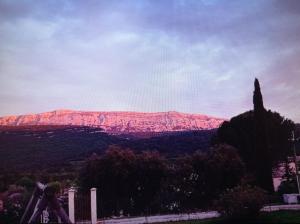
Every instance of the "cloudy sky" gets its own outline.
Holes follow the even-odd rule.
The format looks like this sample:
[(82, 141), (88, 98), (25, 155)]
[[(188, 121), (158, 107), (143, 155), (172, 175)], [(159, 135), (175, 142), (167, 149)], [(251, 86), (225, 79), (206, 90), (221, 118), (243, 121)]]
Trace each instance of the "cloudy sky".
[(242, 0), (238, 1), (216, 0), (170, 0), (158, 1), (154, 0), (65, 1), (0, 0), (0, 116), (14, 114), (23, 114), (65, 109), (107, 111), (111, 110), (142, 111), (175, 111), (205, 114), (228, 118), (252, 108), (253, 78), (259, 77), (266, 107), (279, 112), (283, 115), (300, 123), (300, 0)]

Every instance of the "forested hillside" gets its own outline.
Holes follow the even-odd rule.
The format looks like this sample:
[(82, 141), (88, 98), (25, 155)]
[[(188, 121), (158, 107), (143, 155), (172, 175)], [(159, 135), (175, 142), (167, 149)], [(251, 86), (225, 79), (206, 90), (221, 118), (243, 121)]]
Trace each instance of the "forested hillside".
[(80, 126), (24, 126), (12, 127), (2, 126), (0, 129), (0, 169), (2, 172), (13, 171), (31, 171), (44, 169), (56, 171), (62, 168), (66, 168), (73, 169), (72, 164), (77, 164), (94, 153), (101, 154), (111, 145), (117, 145), (123, 148), (129, 148), (133, 150), (140, 151), (155, 150), (172, 157), (180, 154), (189, 153), (198, 150), (205, 150), (209, 147), (211, 138), (216, 130), (208, 130), (188, 132), (168, 133), (157, 133), (155, 137), (147, 136), (147, 138), (135, 138), (128, 136), (124, 136), (110, 135), (104, 132), (99, 128)]

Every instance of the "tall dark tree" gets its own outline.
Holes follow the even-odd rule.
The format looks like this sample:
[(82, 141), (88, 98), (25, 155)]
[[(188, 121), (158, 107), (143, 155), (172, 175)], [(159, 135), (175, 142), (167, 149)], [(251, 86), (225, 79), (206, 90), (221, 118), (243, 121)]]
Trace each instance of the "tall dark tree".
[(256, 77), (254, 84), (254, 92), (253, 97), (254, 111), (258, 113), (258, 112), (261, 113), (265, 112), (265, 109), (263, 104), (263, 100), (262, 96), (259, 82), (257, 78)]
[(255, 79), (254, 86), (253, 102), (254, 106), (254, 151), (253, 149), (254, 156), (257, 162), (257, 166), (255, 168), (255, 174), (259, 183), (261, 187), (270, 192), (274, 191), (273, 185), (272, 172), (272, 168), (271, 153), (268, 142), (267, 128), (267, 112), (264, 107), (263, 102), (260, 86), (258, 79)]
[(290, 120), (285, 118), (278, 113), (266, 110), (263, 103), (263, 99), (258, 79), (255, 79), (254, 86), (253, 103), (254, 109), (241, 114), (233, 118), (229, 121), (225, 121), (218, 130), (217, 133), (216, 143), (227, 143), (237, 148), (239, 153), (246, 165), (247, 172), (255, 177), (257, 185), (270, 192), (273, 192), (272, 168), (276, 168), (279, 162), (285, 161), (287, 154), (290, 153), (290, 145), (288, 141), (292, 130), (294, 130), (294, 123)]

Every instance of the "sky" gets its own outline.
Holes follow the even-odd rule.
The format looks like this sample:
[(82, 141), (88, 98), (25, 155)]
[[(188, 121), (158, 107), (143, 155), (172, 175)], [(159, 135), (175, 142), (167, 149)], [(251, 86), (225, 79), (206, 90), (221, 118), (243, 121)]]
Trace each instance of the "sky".
[(0, 116), (43, 112), (59, 109), (68, 109), (88, 111), (141, 111), (145, 112), (174, 111), (205, 114), (223, 118), (229, 118), (252, 108), (253, 83), (256, 76), (259, 79), (266, 108), (276, 111), (288, 118), (300, 123), (300, 0), (242, 0), (238, 1), (216, 0), (148, 0), (91, 1), (45, 0), (41, 1), (27, 0), (0, 0)]

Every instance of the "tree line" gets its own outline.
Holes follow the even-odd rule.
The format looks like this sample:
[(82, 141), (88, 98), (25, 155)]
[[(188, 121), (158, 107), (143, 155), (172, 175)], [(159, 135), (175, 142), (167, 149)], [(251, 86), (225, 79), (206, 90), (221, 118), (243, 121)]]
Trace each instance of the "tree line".
[(92, 187), (97, 187), (99, 193), (98, 202), (100, 209), (101, 215), (105, 216), (118, 215), (122, 214), (127, 215), (154, 214), (158, 213), (181, 212), (186, 212), (198, 209), (203, 209), (213, 205), (213, 200), (217, 199), (220, 193), (226, 189), (231, 188), (240, 183), (245, 171), (244, 164), (237, 153), (236, 149), (228, 145), (217, 145), (212, 148), (209, 153), (204, 153), (196, 152), (192, 154), (172, 159), (167, 159), (162, 155), (157, 152), (149, 152), (136, 153), (129, 149), (121, 149), (117, 146), (109, 148), (105, 154), (101, 156), (93, 155), (87, 162), (79, 177), (79, 184), (83, 190), (87, 191)]

